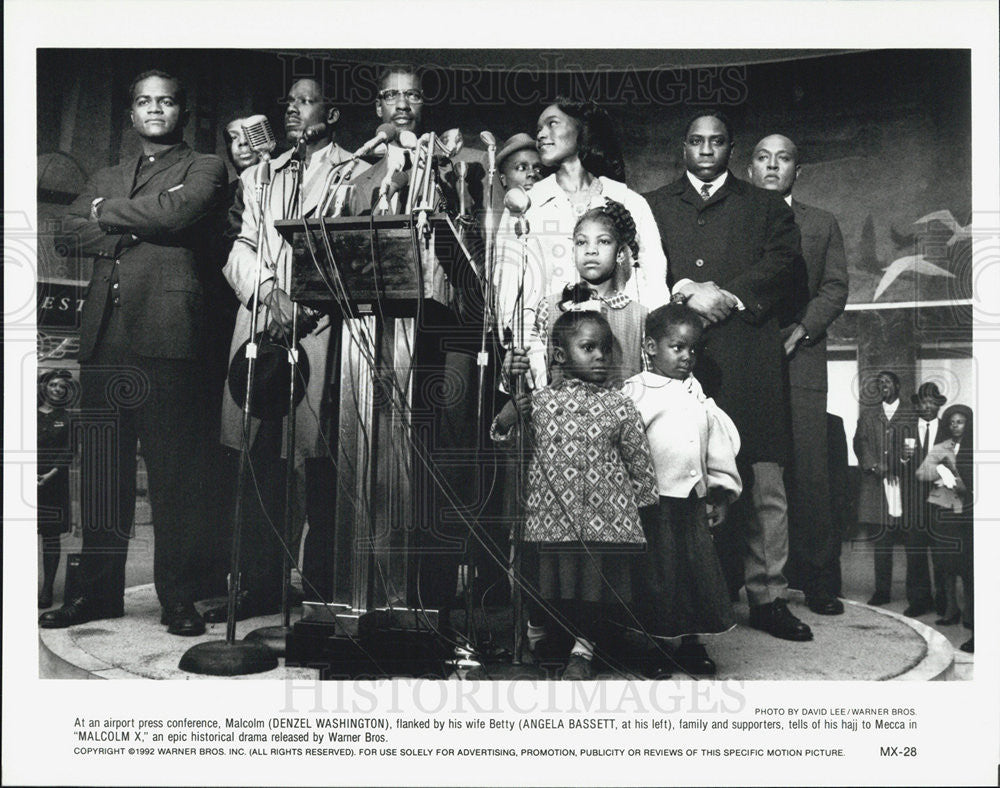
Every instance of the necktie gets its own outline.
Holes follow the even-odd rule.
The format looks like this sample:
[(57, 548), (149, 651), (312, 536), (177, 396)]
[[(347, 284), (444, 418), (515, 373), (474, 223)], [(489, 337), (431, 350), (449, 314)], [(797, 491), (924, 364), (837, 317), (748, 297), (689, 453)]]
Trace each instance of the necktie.
[(923, 426), (922, 447), (922, 452), (921, 459), (925, 459), (928, 452), (929, 426), (929, 422), (924, 422)]
[(703, 183), (701, 187), (700, 194), (703, 200), (708, 200), (711, 195), (710, 183)]

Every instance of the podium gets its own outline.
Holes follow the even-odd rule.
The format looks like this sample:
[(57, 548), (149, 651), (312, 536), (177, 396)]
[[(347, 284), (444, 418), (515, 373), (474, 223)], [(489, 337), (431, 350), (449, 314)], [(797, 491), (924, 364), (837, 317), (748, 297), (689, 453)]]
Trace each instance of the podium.
[(275, 226), (293, 248), (292, 300), (330, 314), (342, 332), (336, 358), (331, 358), (331, 385), (336, 437), (330, 440), (338, 474), (332, 561), (332, 588), (319, 589), (325, 602), (305, 602), (303, 619), (295, 624), (285, 649), (288, 664), (329, 664), (331, 675), (417, 671), (425, 673), (446, 656), (438, 637), (438, 610), (423, 605), (416, 575), (420, 553), (418, 529), (426, 526), (425, 497), (435, 475), (428, 453), (426, 409), (420, 385), (422, 346), (454, 331), (463, 321), (461, 305), (481, 301), (482, 279), (448, 215), (433, 214), (422, 233), (414, 217), (403, 215), (277, 221)]

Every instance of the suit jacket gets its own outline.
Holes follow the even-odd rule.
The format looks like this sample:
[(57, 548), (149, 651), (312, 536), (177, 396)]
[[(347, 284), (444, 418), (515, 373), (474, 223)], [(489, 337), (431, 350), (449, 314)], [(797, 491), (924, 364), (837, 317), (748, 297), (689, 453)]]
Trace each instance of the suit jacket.
[(858, 521), (865, 523), (888, 523), (888, 515), (883, 480), (887, 475), (899, 479), (902, 486), (901, 493), (905, 498), (909, 478), (913, 476), (908, 463), (904, 464), (902, 457), (903, 453), (904, 439), (915, 435), (915, 415), (901, 402), (891, 420), (886, 418), (882, 403), (864, 409), (860, 413), (853, 445), (862, 472), (859, 492)]
[(790, 440), (784, 374), (784, 354), (775, 309), (791, 285), (793, 261), (800, 252), (800, 236), (791, 210), (777, 193), (760, 189), (737, 179), (732, 173), (707, 202), (692, 187), (686, 175), (646, 196), (657, 224), (669, 267), (668, 281), (672, 287), (683, 278), (699, 282), (712, 281), (737, 296), (746, 307), (705, 331), (705, 348), (695, 371), (706, 391), (735, 421), (743, 443), (742, 458), (749, 462), (765, 461), (786, 462)]
[[(835, 217), (826, 211), (806, 205), (793, 199), (792, 207), (802, 238), (802, 251), (808, 279), (808, 302), (794, 317), (794, 323), (801, 323), (808, 333), (809, 339), (800, 343), (796, 351), (789, 360), (789, 378), (792, 386), (823, 391), (827, 391), (827, 349), (826, 330), (844, 310), (848, 296), (848, 281), (846, 257), (842, 235)], [(784, 335), (790, 334), (790, 328), (785, 330)]]
[[(203, 279), (206, 266), (211, 264), (211, 238), (217, 222), (215, 213), (225, 193), (227, 177), (225, 165), (217, 156), (195, 153), (183, 142), (161, 154), (153, 166), (134, 184), (137, 159), (97, 171), (70, 207), (63, 227), (81, 251), (96, 258), (81, 317), (80, 360), (86, 362), (94, 353), (110, 291), (110, 284), (116, 265), (123, 319), (134, 353), (150, 357), (195, 359), (203, 353), (204, 300)], [(90, 217), (92, 200), (102, 196), (97, 222)]]

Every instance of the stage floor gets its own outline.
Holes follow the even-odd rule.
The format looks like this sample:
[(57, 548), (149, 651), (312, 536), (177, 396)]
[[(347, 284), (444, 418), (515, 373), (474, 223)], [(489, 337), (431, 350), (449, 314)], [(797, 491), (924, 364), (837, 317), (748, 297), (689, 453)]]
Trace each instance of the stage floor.
[[(955, 650), (944, 636), (920, 622), (885, 610), (847, 601), (844, 615), (824, 617), (811, 613), (793, 591), (790, 610), (812, 627), (815, 640), (801, 643), (780, 640), (746, 626), (747, 610), (745, 602), (737, 605), (738, 624), (732, 631), (703, 639), (718, 668), (717, 680), (937, 680), (954, 678)], [(172, 636), (159, 623), (160, 610), (152, 583), (127, 589), (124, 618), (96, 621), (61, 630), (40, 629), (40, 674), (44, 677), (118, 679), (187, 679), (212, 678), (183, 672), (177, 667), (182, 654), (195, 643), (224, 639), (225, 624), (210, 625), (205, 635), (191, 639)], [(477, 671), (476, 676), (493, 680), (559, 678), (559, 667), (513, 666), (506, 660), (485, 663), (485, 676)], [(508, 646), (512, 628), (508, 609), (489, 609), (482, 623), (488, 623), (494, 643)], [(276, 670), (239, 678), (254, 679), (317, 678), (316, 669), (280, 665)], [(279, 624), (278, 615), (247, 620), (237, 625), (237, 639), (260, 627)], [(603, 671), (599, 678), (642, 678), (627, 666), (617, 671)], [(686, 676), (674, 672), (675, 680), (691, 680)], [(293, 623), (301, 613), (295, 609)], [(461, 616), (455, 623), (462, 630)]]

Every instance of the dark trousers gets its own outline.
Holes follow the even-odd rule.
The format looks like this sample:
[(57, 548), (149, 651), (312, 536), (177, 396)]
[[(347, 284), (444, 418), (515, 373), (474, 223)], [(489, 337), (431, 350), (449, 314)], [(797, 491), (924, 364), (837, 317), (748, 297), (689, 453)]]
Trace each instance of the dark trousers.
[(827, 442), (826, 392), (792, 386), (790, 390), (793, 461), (788, 473), (790, 566), (786, 573), (792, 586), (803, 589), (807, 596), (837, 596), (839, 592), (839, 564), (841, 536), (836, 530), (831, 504)]
[(131, 352), (119, 310), (112, 307), (93, 357), (81, 364), (81, 507), (83, 539), (80, 573), (82, 592), (111, 613), (121, 612), (125, 585), (125, 566), (136, 501), (136, 453), (140, 445), (147, 469), (154, 534), (154, 584), (162, 606), (196, 600), (203, 568), (202, 500), (212, 483), (205, 465), (206, 392), (203, 367), (198, 361), (142, 357)]
[(930, 530), (934, 517), (931, 505), (926, 502), (931, 487), (910, 477), (904, 477), (902, 485), (904, 524), (903, 534), (906, 553), (906, 591), (907, 601), (912, 605), (920, 607), (933, 604), (931, 573), (931, 555), (933, 541)]

